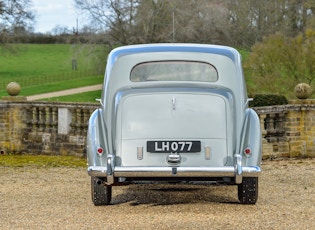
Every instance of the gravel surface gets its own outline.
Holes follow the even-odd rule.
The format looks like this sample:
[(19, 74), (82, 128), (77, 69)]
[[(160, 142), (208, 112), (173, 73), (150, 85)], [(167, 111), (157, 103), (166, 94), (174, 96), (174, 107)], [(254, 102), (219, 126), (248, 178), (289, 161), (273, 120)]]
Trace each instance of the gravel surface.
[(20, 168), (0, 167), (0, 229), (297, 229), (301, 230), (310, 229), (315, 229), (314, 215), (315, 211), (315, 180), (314, 176), (315, 164), (315, 159), (308, 159), (304, 160), (286, 160), (264, 161), (262, 166), (263, 172), (259, 182), (259, 198), (256, 205), (240, 205), (237, 200), (237, 186), (173, 185), (133, 185), (113, 188), (113, 205), (96, 207), (92, 203), (90, 195), (90, 179), (84, 168), (44, 168), (24, 167)]

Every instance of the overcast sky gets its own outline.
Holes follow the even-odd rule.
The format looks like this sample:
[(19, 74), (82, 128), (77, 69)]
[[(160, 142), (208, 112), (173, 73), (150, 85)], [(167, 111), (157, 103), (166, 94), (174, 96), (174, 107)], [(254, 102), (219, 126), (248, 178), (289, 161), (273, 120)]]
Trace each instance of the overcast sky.
[(35, 32), (39, 32), (44, 33), (49, 32), (57, 25), (64, 27), (68, 27), (71, 31), (73, 27), (76, 27), (76, 20), (78, 16), (74, 7), (73, 0), (33, 0), (33, 9), (36, 13), (36, 17)]

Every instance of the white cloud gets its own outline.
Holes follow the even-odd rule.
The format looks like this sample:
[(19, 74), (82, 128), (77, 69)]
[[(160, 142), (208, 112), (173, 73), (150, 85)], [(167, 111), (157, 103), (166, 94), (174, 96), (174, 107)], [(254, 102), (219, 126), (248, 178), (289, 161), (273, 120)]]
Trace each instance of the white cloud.
[(57, 25), (71, 29), (76, 26), (77, 13), (73, 5), (74, 5), (73, 0), (33, 0), (33, 9), (36, 13), (36, 17), (35, 32), (45, 33), (50, 31)]

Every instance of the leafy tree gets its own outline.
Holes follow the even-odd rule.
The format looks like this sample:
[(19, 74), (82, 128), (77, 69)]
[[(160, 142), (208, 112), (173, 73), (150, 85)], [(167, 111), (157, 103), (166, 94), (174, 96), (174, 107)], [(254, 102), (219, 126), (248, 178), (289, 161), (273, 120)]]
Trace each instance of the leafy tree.
[(245, 63), (245, 67), (250, 68), (257, 84), (251, 90), (260, 93), (263, 88), (270, 92), (275, 93), (286, 93), (290, 88), (292, 92), (296, 84), (304, 82), (312, 85), (315, 81), (315, 30), (307, 29), (305, 33), (301, 33), (294, 37), (288, 37), (281, 33), (277, 33), (269, 36), (264, 39), (263, 42), (257, 43), (252, 47), (252, 51), (247, 62)]

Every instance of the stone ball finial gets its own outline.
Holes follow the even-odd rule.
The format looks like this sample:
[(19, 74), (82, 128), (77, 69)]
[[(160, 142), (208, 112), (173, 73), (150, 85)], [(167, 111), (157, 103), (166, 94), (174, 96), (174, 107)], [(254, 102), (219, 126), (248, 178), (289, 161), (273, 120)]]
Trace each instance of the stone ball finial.
[(16, 82), (12, 82), (8, 84), (6, 88), (7, 92), (10, 96), (17, 96), (19, 94), (21, 90), (21, 86)]
[(309, 84), (304, 83), (300, 83), (295, 86), (294, 92), (296, 97), (300, 99), (306, 99), (310, 97), (312, 93), (312, 90)]

